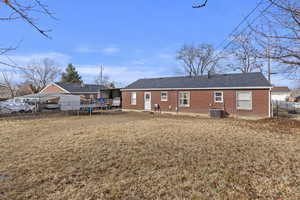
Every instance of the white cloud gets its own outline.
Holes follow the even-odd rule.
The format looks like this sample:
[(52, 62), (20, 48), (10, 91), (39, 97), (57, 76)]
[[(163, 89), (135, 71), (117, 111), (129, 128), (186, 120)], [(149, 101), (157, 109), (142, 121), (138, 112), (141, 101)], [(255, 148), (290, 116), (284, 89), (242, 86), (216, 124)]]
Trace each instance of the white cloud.
[(115, 47), (110, 47), (102, 49), (102, 52), (108, 54), (114, 54), (120, 52), (120, 49)]
[[(103, 74), (108, 76), (111, 80), (121, 84), (121, 86), (124, 86), (138, 79), (142, 78), (146, 78), (157, 77), (162, 76), (162, 71), (158, 70), (153, 70), (153, 67), (146, 67), (140, 68), (124, 66), (104, 66), (104, 69)], [(77, 67), (78, 72), (83, 76), (86, 82), (92, 82), (96, 78), (100, 71), (99, 66), (101, 65), (82, 65), (79, 67)]]
[(135, 60), (131, 60), (133, 61), (129, 62), (129, 64), (134, 65), (145, 65), (147, 61), (144, 59), (137, 59)]
[[(19, 54), (13, 55), (4, 55), (0, 56), (0, 60), (7, 63), (16, 64), (20, 66), (29, 64), (31, 62), (35, 60), (41, 60), (45, 58), (49, 58), (60, 64), (65, 64), (69, 62), (70, 62), (71, 57), (67, 55), (62, 53), (56, 52), (50, 52), (46, 53), (41, 53), (27, 54), (17, 55)], [(1, 65), (0, 64), (0, 69), (7, 68), (7, 66)]]
[(114, 54), (120, 52), (120, 49), (116, 47), (113, 47), (99, 48), (88, 45), (81, 45), (76, 48), (75, 47), (75, 52), (80, 53), (99, 53), (110, 54)]

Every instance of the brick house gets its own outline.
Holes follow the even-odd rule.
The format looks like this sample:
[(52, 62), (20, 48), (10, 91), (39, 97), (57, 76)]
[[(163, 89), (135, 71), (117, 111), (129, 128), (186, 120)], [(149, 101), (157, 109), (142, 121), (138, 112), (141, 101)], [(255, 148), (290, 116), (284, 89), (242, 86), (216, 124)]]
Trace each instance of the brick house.
[(120, 89), (114, 88), (109, 88), (105, 86), (101, 85), (92, 84), (74, 83), (60, 83), (56, 82), (58, 83), (52, 83), (45, 87), (40, 93), (49, 94), (66, 94), (79, 95), (83, 101), (86, 100), (92, 100), (96, 99), (100, 97), (100, 95), (99, 90), (101, 93), (101, 98), (108, 99), (112, 99), (116, 97), (121, 97)]
[(182, 112), (199, 113), (208, 114), (210, 109), (223, 109), (228, 115), (241, 116), (266, 117), (271, 117), (272, 113), (271, 108), (271, 86), (268, 80), (260, 73), (245, 73), (243, 74), (232, 74), (214, 75), (194, 77), (174, 77), (145, 79), (141, 79), (134, 82), (122, 90), (122, 108), (125, 110), (141, 110), (152, 111), (158, 104), (162, 112)]

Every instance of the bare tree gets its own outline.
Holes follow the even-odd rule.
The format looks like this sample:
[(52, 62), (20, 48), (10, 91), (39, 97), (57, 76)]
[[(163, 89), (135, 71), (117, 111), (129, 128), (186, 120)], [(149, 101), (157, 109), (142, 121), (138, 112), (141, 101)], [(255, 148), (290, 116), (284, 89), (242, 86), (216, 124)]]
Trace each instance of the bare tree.
[(102, 85), (110, 88), (114, 88), (115, 86), (115, 85), (114, 81), (111, 81), (109, 76), (107, 75), (103, 75), (101, 79), (101, 76), (99, 75), (95, 78), (94, 83), (98, 85)]
[(33, 16), (37, 17), (36, 16), (36, 14), (41, 15), (46, 15), (52, 18), (55, 18), (52, 12), (49, 10), (47, 5), (43, 3), (39, 0), (29, 0), (25, 1), (19, 0), (0, 0), (0, 3), (4, 4), (8, 11), (6, 16), (1, 16), (0, 19), (2, 21), (20, 20), (19, 19), (23, 20), (30, 25), (45, 37), (49, 37), (48, 32), (52, 30), (47, 30), (40, 28), (35, 19)]
[(29, 85), (31, 89), (34, 93), (38, 93), (39, 92), (50, 83), (54, 81), (59, 75), (60, 74), (60, 70), (56, 65), (56, 63), (52, 60), (48, 58), (46, 58), (41, 61), (35, 62), (37, 61), (33, 61), (32, 64), (28, 65), (28, 66), (23, 68), (19, 68), (25, 80)]
[(105, 85), (109, 83), (110, 83), (110, 79), (108, 75), (103, 75), (101, 78), (101, 75), (98, 75), (95, 79), (95, 81), (94, 79), (95, 84), (100, 85)]
[(26, 82), (22, 82), (16, 85), (16, 96), (22, 96), (30, 94), (32, 94), (35, 92), (31, 89), (33, 88), (31, 82), (25, 81)]
[(202, 44), (198, 46), (192, 45), (185, 45), (178, 51), (176, 59), (182, 62), (183, 64), (184, 69), (190, 77), (191, 76), (197, 76), (202, 75), (206, 72), (210, 71), (214, 71), (221, 57), (219, 57), (215, 56), (215, 52), (213, 46), (208, 44)]
[(13, 98), (15, 97), (15, 92), (16, 92), (14, 83), (13, 82), (13, 78), (12, 73), (4, 72), (1, 73), (2, 76), (0, 80), (1, 83), (7, 87), (10, 93), (10, 97)]
[(239, 71), (243, 73), (247, 73), (255, 71), (262, 71), (263, 69), (263, 65), (260, 59), (257, 48), (255, 46), (251, 31), (250, 32), (240, 35), (234, 36), (231, 46), (228, 52), (230, 56), (231, 56), (233, 60), (231, 62), (227, 67), (234, 71)]
[(115, 84), (114, 81), (111, 81), (109, 76), (107, 75), (103, 75), (104, 67), (102, 66), (101, 65), (99, 73), (96, 77), (94, 81), (94, 83), (100, 86), (101, 85), (111, 88), (115, 88)]
[[(40, 0), (0, 0), (0, 7), (3, 8), (4, 14), (0, 15), (0, 21), (7, 21), (22, 20), (24, 21), (31, 26), (41, 34), (46, 37), (50, 38), (48, 34), (51, 30), (41, 28), (37, 22), (37, 19), (42, 16), (47, 16), (52, 18), (55, 19), (54, 15), (53, 14), (49, 9), (47, 5), (45, 4)], [(0, 55), (2, 55), (17, 48), (17, 46), (13, 47), (1, 47), (0, 45)], [(11, 63), (0, 61), (0, 64), (12, 67), (16, 66), (13, 62)]]
[[(269, 0), (273, 5), (273, 9), (266, 13), (260, 22), (260, 25), (252, 28), (258, 36), (257, 37), (262, 49), (261, 53), (265, 58), (269, 58), (281, 64), (282, 67), (281, 72), (285, 72), (294, 77), (299, 77), (300, 69), (300, 0)], [(272, 31), (265, 31), (271, 27)]]

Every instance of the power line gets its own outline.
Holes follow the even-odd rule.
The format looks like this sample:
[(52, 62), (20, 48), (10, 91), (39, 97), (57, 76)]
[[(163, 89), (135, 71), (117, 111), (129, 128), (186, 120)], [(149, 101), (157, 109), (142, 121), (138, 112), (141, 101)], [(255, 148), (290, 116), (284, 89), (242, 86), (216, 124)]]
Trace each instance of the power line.
[[(256, 20), (261, 17), (264, 13), (265, 12), (271, 7), (272, 7), (274, 3), (272, 1), (269, 6), (264, 9), (260, 14), (261, 15), (259, 15), (251, 21), (252, 22), (248, 24), (238, 35), (240, 35), (246, 31), (251, 25), (253, 25)], [(228, 48), (233, 41), (234, 41), (235, 38), (236, 39), (237, 36), (234, 37), (234, 39), (232, 39), (223, 49), (223, 51)]]
[[(240, 32), (236, 35), (235, 36), (235, 37), (228, 42), (220, 52), (220, 53), (217, 54), (216, 57), (225, 51), (234, 41), (237, 37), (238, 36), (245, 32), (251, 25), (253, 25), (255, 21), (263, 15), (267, 10), (273, 6), (274, 2), (272, 1), (265, 9), (261, 11), (259, 15), (252, 20), (251, 23), (250, 23)], [(224, 43), (223, 41), (222, 43)]]
[[(242, 20), (233, 30), (228, 36), (229, 39), (230, 37), (230, 36), (234, 35), (235, 32), (239, 29), (242, 24), (244, 24), (244, 22), (246, 22), (249, 17), (261, 6), (264, 1), (265, 0), (261, 0), (255, 7), (255, 8), (252, 9)], [(223, 45), (223, 42), (224, 44), (227, 40), (227, 39), (226, 37), (217, 47), (218, 48)]]

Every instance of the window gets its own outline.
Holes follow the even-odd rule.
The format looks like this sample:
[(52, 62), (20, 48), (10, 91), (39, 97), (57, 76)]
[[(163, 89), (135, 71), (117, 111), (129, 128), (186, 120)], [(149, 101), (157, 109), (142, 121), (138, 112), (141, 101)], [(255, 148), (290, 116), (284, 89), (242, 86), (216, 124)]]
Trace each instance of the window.
[(168, 101), (168, 92), (161, 92), (161, 101)]
[(190, 92), (179, 92), (179, 106), (182, 107), (189, 107), (190, 105)]
[(223, 103), (223, 92), (214, 92), (214, 102), (217, 103)]
[(131, 105), (136, 105), (137, 101), (136, 100), (136, 95), (137, 97), (136, 92), (132, 92), (131, 95)]
[(246, 92), (242, 91), (244, 92), (237, 92), (237, 109), (244, 110), (252, 110), (252, 92)]

